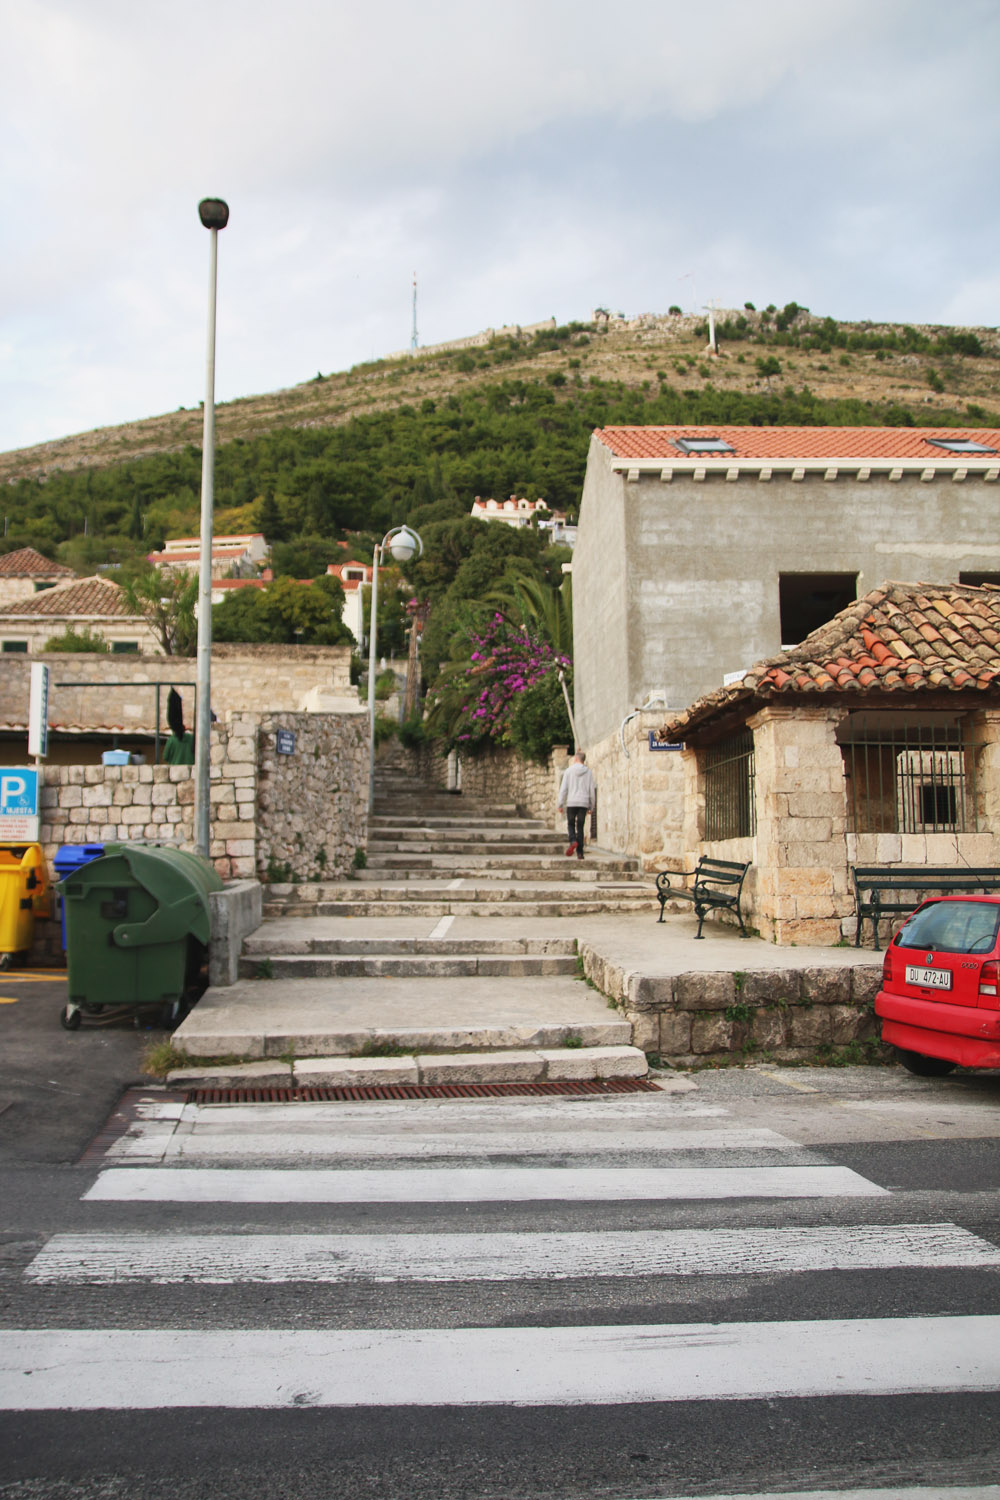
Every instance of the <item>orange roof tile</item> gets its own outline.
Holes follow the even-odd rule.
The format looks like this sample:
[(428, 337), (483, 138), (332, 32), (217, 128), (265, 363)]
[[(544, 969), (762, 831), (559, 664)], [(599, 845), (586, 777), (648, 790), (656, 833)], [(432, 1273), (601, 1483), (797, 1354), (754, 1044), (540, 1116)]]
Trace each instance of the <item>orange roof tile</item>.
[[(754, 665), (741, 680), (704, 696), (666, 726), (663, 737), (677, 742), (742, 704), (747, 710), (777, 696), (890, 693), (935, 691), (1000, 693), (1000, 588), (889, 582), (849, 606), (796, 647)], [(916, 623), (922, 618), (947, 616), (951, 626), (929, 638)]]
[(56, 576), (75, 577), (73, 569), (48, 559), (32, 547), (24, 547), (0, 556), (0, 577), (51, 577)]
[(92, 577), (57, 585), (27, 599), (15, 601), (0, 611), (0, 618), (6, 619), (39, 616), (44, 617), (94, 617), (127, 616), (131, 614), (125, 604), (123, 591), (119, 585), (111, 580), (99, 577)]
[[(594, 435), (616, 458), (694, 460), (700, 463), (731, 464), (734, 459), (764, 460), (801, 459), (913, 460), (918, 459), (952, 461), (957, 465), (992, 457), (988, 454), (953, 454), (932, 444), (931, 439), (969, 440), (1000, 453), (1000, 429), (947, 428), (838, 427), (720, 426), (609, 427), (595, 430)], [(702, 439), (718, 438), (727, 443), (733, 452), (685, 454), (677, 445), (677, 438)]]

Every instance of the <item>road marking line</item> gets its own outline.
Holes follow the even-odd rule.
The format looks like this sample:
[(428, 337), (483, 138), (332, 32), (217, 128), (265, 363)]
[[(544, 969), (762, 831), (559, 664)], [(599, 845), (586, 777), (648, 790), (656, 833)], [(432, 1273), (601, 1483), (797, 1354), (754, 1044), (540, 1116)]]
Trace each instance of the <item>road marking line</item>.
[(19, 1003), (18, 997), (12, 997), (4, 996), (0, 998), (0, 1004), (14, 1004)]
[(1000, 1385), (1000, 1316), (961, 1316), (785, 1322), (532, 1328), (315, 1331), (269, 1330), (11, 1330), (0, 1343), (0, 1409), (45, 1410), (511, 1405), (568, 1405), (995, 1391)]
[(772, 1228), (598, 1232), (355, 1234), (60, 1234), (52, 1237), (26, 1268), (23, 1279), (33, 1284), (61, 1283), (107, 1285), (136, 1281), (166, 1284), (286, 1283), (499, 1282), (604, 1277), (743, 1275), (910, 1268), (971, 1268), (1000, 1265), (1000, 1249), (952, 1223), (930, 1225)]
[(172, 1169), (133, 1167), (105, 1169), (84, 1196), (83, 1200), (180, 1202), (427, 1203), (526, 1201), (619, 1201), (890, 1196), (889, 1192), (846, 1168), (835, 1166), (800, 1167), (644, 1169), (614, 1168), (519, 1168), (375, 1170), (194, 1168)]
[[(429, 934), (429, 939), (433, 940), (443, 938), (447, 933), (455, 920), (454, 914), (442, 917)], [(455, 888), (453, 883), (450, 888)]]
[(506, 1132), (493, 1135), (482, 1132), (433, 1133), (408, 1132), (404, 1135), (332, 1134), (305, 1121), (289, 1120), (284, 1130), (250, 1130), (223, 1119), (196, 1122), (181, 1134), (167, 1121), (148, 1121), (134, 1126), (106, 1150), (107, 1159), (148, 1158), (251, 1158), (262, 1160), (291, 1156), (418, 1159), (571, 1154), (575, 1158), (598, 1154), (639, 1155), (647, 1160), (659, 1153), (719, 1151), (785, 1151), (799, 1149), (793, 1141), (767, 1129), (647, 1131), (560, 1131), (549, 1134)]

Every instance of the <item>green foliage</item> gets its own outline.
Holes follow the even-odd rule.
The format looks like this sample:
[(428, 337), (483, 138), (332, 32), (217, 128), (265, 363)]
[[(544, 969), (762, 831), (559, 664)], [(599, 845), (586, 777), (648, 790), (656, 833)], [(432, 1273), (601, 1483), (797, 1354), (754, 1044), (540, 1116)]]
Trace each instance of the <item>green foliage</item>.
[(375, 686), (375, 700), (383, 702), (396, 692), (397, 682), (395, 673), (390, 669), (376, 675)]
[(399, 724), (398, 736), (402, 744), (408, 749), (417, 749), (426, 741), (427, 737), (422, 720), (415, 715)]
[(339, 579), (324, 574), (312, 583), (299, 583), (288, 577), (279, 578), (262, 588), (249, 587), (231, 590), (222, 603), (213, 608), (213, 638), (223, 642), (256, 642), (280, 644), (316, 644), (333, 645), (351, 641), (352, 637), (341, 619), (344, 597)]
[(313, 579), (319, 576), (325, 576), (328, 564), (338, 560), (339, 549), (327, 538), (314, 535), (302, 535), (291, 541), (280, 541), (272, 544), (271, 565), (275, 578), (288, 577), (298, 580)]
[(89, 653), (108, 653), (110, 649), (108, 642), (98, 633), (91, 633), (89, 627), (85, 627), (79, 632), (70, 626), (61, 634), (50, 638), (42, 649), (46, 652)]
[[(556, 673), (551, 673), (539, 683), (522, 694), (513, 711), (509, 733), (510, 744), (525, 758), (544, 764), (554, 744), (573, 745), (573, 736), (561, 686)], [(572, 670), (566, 672), (567, 686), (572, 702)]]
[(195, 609), (198, 593), (197, 574), (164, 571), (144, 562), (133, 571), (121, 576), (125, 603), (130, 613), (143, 618), (155, 634), (166, 655), (191, 656), (195, 654), (197, 642), (197, 628)]

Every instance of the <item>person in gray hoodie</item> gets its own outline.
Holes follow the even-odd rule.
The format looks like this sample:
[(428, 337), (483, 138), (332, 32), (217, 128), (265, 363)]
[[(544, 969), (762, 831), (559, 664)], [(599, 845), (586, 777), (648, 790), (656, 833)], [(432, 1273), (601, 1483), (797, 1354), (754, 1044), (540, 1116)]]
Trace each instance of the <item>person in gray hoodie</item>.
[(584, 751), (577, 751), (573, 761), (563, 774), (558, 799), (559, 811), (566, 807), (569, 841), (569, 846), (566, 850), (567, 858), (575, 854), (581, 860), (584, 856), (584, 831), (587, 812), (596, 806), (596, 789), (593, 773), (585, 766), (586, 757)]

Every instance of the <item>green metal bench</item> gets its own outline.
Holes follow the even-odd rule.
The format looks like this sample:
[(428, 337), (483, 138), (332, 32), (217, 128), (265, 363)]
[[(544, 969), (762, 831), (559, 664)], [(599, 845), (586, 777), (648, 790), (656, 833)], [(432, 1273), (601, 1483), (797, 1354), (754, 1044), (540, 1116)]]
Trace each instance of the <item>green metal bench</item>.
[(879, 951), (879, 921), (894, 915), (909, 914), (926, 896), (968, 893), (983, 894), (1000, 891), (1000, 869), (991, 867), (869, 866), (851, 866), (856, 898), (857, 924), (855, 946), (860, 947), (863, 923), (866, 918), (872, 921), (875, 951)]
[[(696, 938), (703, 938), (702, 928), (705, 916), (712, 910), (726, 910), (735, 912), (742, 936), (749, 936), (744, 925), (740, 904), (741, 893), (749, 864), (702, 856), (695, 871), (663, 872), (656, 877), (657, 896), (660, 908), (658, 921), (662, 922), (666, 901), (676, 899), (692, 902), (699, 920)], [(694, 886), (672, 885), (672, 881), (694, 875)]]

